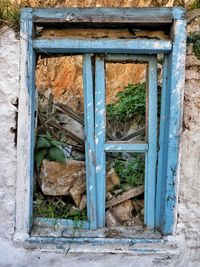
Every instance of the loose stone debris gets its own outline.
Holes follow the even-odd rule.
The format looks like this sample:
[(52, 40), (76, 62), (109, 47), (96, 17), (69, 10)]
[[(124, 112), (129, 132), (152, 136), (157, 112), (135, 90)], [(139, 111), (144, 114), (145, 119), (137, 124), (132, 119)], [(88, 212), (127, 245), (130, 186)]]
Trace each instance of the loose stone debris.
[[(39, 196), (39, 205), (45, 205), (52, 201), (53, 205), (47, 208), (51, 211), (53, 218), (55, 215), (53, 209), (64, 209), (59, 213), (60, 218), (68, 218), (69, 211), (69, 218), (80, 218), (79, 213), (84, 215), (86, 220), (87, 201), (86, 182), (85, 157), (85, 146), (84, 123), (83, 114), (76, 112), (66, 104), (60, 103), (59, 101), (55, 102), (51, 93), (44, 99), (39, 96), (38, 119), (38, 132), (44, 134), (48, 133), (55, 139), (55, 143), (60, 142), (61, 146), (56, 146), (64, 152), (65, 162), (63, 163), (49, 160), (48, 158), (44, 158), (42, 162), (40, 172), (36, 172), (36, 176), (38, 182), (36, 198), (35, 202), (38, 203), (37, 197)], [(125, 225), (129, 226), (138, 224), (143, 226), (143, 202), (144, 186), (125, 186), (121, 184), (121, 179), (112, 164), (113, 156), (115, 159), (115, 155), (111, 155), (107, 162), (106, 171), (106, 226), (109, 227)], [(127, 133), (120, 139), (126, 141), (130, 140), (144, 133), (144, 128)], [(121, 160), (126, 161), (129, 157), (128, 153), (122, 153)], [(43, 216), (40, 209), (35, 208), (35, 216)], [(112, 139), (108, 130), (107, 135), (107, 140)], [(44, 207), (44, 215), (49, 214), (49, 210), (46, 212)]]

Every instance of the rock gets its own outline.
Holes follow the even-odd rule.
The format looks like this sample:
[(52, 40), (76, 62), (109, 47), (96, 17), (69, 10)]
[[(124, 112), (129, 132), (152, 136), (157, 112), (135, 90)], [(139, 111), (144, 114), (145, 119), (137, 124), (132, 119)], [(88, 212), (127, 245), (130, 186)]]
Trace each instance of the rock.
[(132, 201), (133, 200), (127, 200), (119, 204), (114, 206), (112, 209), (113, 216), (120, 222), (123, 222), (131, 220), (132, 216), (132, 211), (134, 207)]
[(112, 199), (113, 197), (113, 195), (109, 192), (107, 192), (106, 195), (106, 201), (108, 201)]
[(69, 190), (70, 194), (74, 201), (77, 207), (79, 207), (83, 196), (84, 193), (85, 195), (86, 189), (86, 180), (85, 171), (84, 173), (80, 171), (80, 172), (77, 179), (75, 181), (71, 189)]
[(113, 215), (112, 210), (112, 208), (110, 208), (106, 213), (106, 219), (105, 217), (106, 226), (108, 227), (112, 227), (119, 226), (120, 224), (120, 223), (117, 218)]
[(86, 207), (87, 203), (87, 198), (85, 193), (82, 197), (82, 198), (79, 205), (79, 210), (82, 210)]
[(115, 186), (120, 184), (120, 182), (119, 178), (117, 174), (113, 168), (111, 168), (111, 170), (107, 173), (106, 182), (106, 189), (107, 191), (111, 191), (113, 188)]
[(134, 210), (138, 213), (144, 208), (144, 200), (132, 200), (133, 206), (134, 206)]
[(39, 182), (42, 192), (46, 195), (54, 196), (59, 195), (59, 196), (68, 195), (70, 194), (70, 190), (74, 183), (76, 184), (80, 179), (85, 179), (85, 163), (81, 161), (72, 160), (68, 160), (65, 164), (58, 163), (53, 161), (43, 160), (43, 162), (40, 175), (39, 176)]

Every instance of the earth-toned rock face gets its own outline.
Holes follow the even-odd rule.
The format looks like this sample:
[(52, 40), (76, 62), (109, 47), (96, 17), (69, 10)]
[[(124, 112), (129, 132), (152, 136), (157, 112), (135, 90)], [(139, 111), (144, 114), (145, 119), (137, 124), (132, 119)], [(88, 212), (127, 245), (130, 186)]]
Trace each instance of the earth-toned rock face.
[(18, 1), (23, 3), (24, 5), (36, 7), (36, 6), (45, 7), (98, 7), (102, 7), (100, 6), (109, 7), (138, 7), (159, 6), (172, 6), (177, 5), (186, 6), (190, 4), (190, 2), (194, 2), (195, 1), (187, 0), (135, 0), (120, 0), (116, 1), (112, 0), (45, 0), (47, 1), (39, 0), (18, 0)]
[(39, 59), (36, 71), (36, 87), (38, 91), (45, 95), (47, 91), (52, 93), (54, 97), (54, 100), (67, 104), (71, 107), (74, 111), (82, 113), (84, 108), (83, 88), (82, 71), (82, 56), (69, 56), (65, 57), (57, 57), (43, 59)]
[[(52, 92), (54, 96), (54, 100), (61, 102), (68, 105), (76, 112), (83, 113), (84, 107), (83, 85), (82, 72), (82, 56), (65, 56), (67, 57), (41, 59), (39, 60), (36, 72), (36, 86), (38, 91), (44, 94), (48, 91)], [(138, 83), (144, 82), (146, 77), (146, 68), (145, 64), (128, 64), (110, 63), (106, 65), (106, 102), (107, 104), (115, 102), (117, 92), (121, 91), (126, 85), (133, 83), (133, 84)]]

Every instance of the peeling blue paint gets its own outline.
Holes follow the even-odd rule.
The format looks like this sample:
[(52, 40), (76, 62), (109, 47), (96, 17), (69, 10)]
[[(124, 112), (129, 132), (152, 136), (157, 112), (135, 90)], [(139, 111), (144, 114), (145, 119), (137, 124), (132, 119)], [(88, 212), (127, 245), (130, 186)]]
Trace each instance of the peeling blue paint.
[(66, 38), (64, 39), (54, 39), (50, 40), (48, 39), (44, 39), (34, 40), (33, 43), (34, 48), (37, 52), (41, 53), (81, 53), (119, 53), (146, 54), (169, 53), (172, 48), (171, 42), (168, 40), (146, 39), (124, 40), (118, 39), (117, 41), (113, 39), (87, 39), (84, 40), (80, 39)]
[(95, 97), (95, 104), (99, 111), (95, 113), (95, 120), (96, 124), (95, 131), (95, 138), (99, 141), (96, 144), (96, 181), (97, 189), (96, 187), (97, 201), (97, 209), (98, 227), (102, 227), (105, 226), (105, 205), (106, 183), (106, 177), (105, 154), (104, 150), (105, 136), (106, 135), (105, 130), (106, 119), (105, 116), (105, 75), (104, 58), (96, 56), (95, 61), (95, 91), (99, 92)]
[[(85, 133), (86, 139), (85, 143), (86, 169), (86, 184), (87, 192), (86, 190), (87, 200), (87, 209), (88, 219), (90, 222), (90, 229), (97, 229), (97, 224), (96, 201), (96, 188), (95, 159), (93, 155), (95, 155), (94, 129), (94, 115), (92, 111), (94, 110), (93, 89), (93, 80), (92, 69), (91, 54), (85, 54), (83, 58), (83, 76), (84, 96), (84, 100), (85, 104), (84, 107)], [(90, 186), (92, 186), (93, 190), (90, 190)]]
[[(95, 229), (104, 225), (105, 219), (105, 152), (113, 152), (126, 151), (146, 154), (145, 204), (145, 223), (150, 227), (159, 227), (164, 234), (172, 234), (175, 216), (174, 212), (176, 201), (177, 168), (178, 164), (180, 135), (182, 112), (184, 70), (185, 41), (186, 37), (184, 8), (168, 8), (164, 9), (148, 9), (144, 10), (130, 9), (125, 12), (140, 12), (144, 15), (151, 11), (164, 16), (169, 16), (174, 20), (171, 29), (172, 42), (168, 40), (145, 39), (125, 40), (100, 39), (96, 40), (88, 39), (72, 39), (68, 38), (60, 40), (56, 39), (52, 40), (45, 39), (33, 40), (32, 36), (33, 30), (33, 20), (38, 16), (46, 18), (63, 18), (71, 9), (23, 9), (21, 19), (21, 33), (27, 37), (27, 81), (29, 93), (30, 120), (28, 126), (30, 130), (30, 138), (31, 142), (29, 168), (30, 172), (29, 182), (29, 218), (25, 218), (28, 222), (31, 230), (32, 212), (33, 186), (34, 138), (35, 90), (35, 62), (36, 52), (55, 53), (80, 53), (84, 54), (83, 74), (84, 78), (85, 115), (86, 155), (87, 191), (88, 222), (84, 222), (85, 226), (90, 224), (90, 229)], [(134, 61), (147, 62), (149, 66), (149, 110), (148, 143), (105, 143), (105, 80), (104, 59), (96, 56), (96, 82), (95, 103), (93, 97), (93, 73), (90, 53), (112, 53), (104, 56), (106, 61), (122, 61), (126, 59)], [(151, 56), (160, 53), (166, 54), (164, 65), (160, 131), (158, 167), (157, 178), (157, 188), (155, 179), (156, 175), (157, 135), (157, 89), (156, 58)], [(121, 14), (122, 10), (108, 9), (99, 9), (102, 11)], [(89, 239), (80, 239), (80, 242), (90, 242)], [(131, 238), (123, 242), (134, 242)], [(87, 12), (94, 12), (95, 9), (88, 9)], [(144, 55), (133, 55), (142, 53)], [(96, 115), (91, 111), (95, 110)]]
[(148, 146), (149, 144), (148, 150), (145, 155), (145, 211), (144, 222), (148, 227), (153, 228), (155, 227), (155, 198), (156, 178), (157, 156), (157, 106), (158, 108), (157, 99), (157, 57), (150, 57), (148, 72), (148, 82), (149, 80), (148, 89), (148, 101), (147, 105), (148, 109), (146, 112), (148, 113), (148, 141)]
[(20, 31), (20, 35), (27, 39), (27, 58), (26, 73), (23, 75), (26, 75), (27, 79), (27, 85), (29, 97), (29, 104), (30, 123), (31, 124), (26, 126), (29, 127), (30, 148), (29, 151), (30, 151), (29, 155), (30, 161), (28, 161), (29, 167), (28, 166), (29, 172), (28, 186), (27, 190), (29, 191), (29, 217), (27, 221), (28, 222), (29, 230), (30, 231), (32, 227), (33, 209), (33, 192), (34, 160), (34, 156), (35, 134), (35, 80), (35, 61), (36, 55), (34, 50), (33, 49), (33, 42), (32, 40), (33, 32), (32, 9), (30, 8), (28, 9), (24, 9), (21, 14)]

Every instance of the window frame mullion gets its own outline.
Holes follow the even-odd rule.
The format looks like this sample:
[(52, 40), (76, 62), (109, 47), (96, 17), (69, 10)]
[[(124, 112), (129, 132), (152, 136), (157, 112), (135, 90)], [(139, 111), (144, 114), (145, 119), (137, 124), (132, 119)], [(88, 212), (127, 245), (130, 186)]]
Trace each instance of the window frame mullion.
[(86, 136), (85, 145), (85, 152), (86, 174), (86, 185), (87, 207), (87, 214), (89, 221), (91, 231), (97, 229), (96, 195), (96, 175), (95, 171), (96, 161), (95, 155), (94, 126), (94, 114), (93, 110), (94, 110), (93, 87), (94, 85), (93, 80), (93, 76), (92, 65), (91, 54), (84, 54), (83, 57), (83, 76), (84, 98), (84, 120), (85, 138)]
[(105, 206), (106, 184), (106, 164), (104, 147), (106, 132), (105, 127), (106, 129), (106, 116), (105, 93), (105, 64), (103, 56), (96, 56), (95, 59), (95, 138), (96, 160), (96, 181), (97, 203), (97, 217), (98, 227), (105, 227)]

